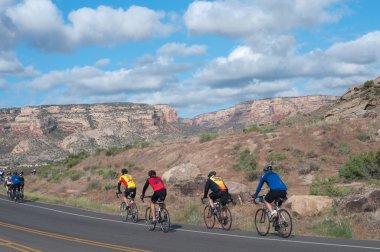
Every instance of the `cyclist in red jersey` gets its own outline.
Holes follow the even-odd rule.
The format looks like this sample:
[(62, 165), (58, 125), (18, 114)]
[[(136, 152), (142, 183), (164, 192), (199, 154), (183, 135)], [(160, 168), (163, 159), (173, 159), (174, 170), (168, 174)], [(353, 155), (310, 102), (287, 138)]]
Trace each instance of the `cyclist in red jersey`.
[[(154, 170), (150, 170), (148, 173), (149, 177), (146, 181), (146, 182), (143, 188), (140, 198), (143, 199), (145, 195), (145, 193), (149, 185), (151, 186), (154, 192), (151, 198), (151, 207), (152, 213), (156, 213), (155, 212), (155, 204), (157, 201), (159, 199), (163, 201), (165, 200), (167, 192), (164, 184), (161, 178), (156, 176), (156, 172)], [(156, 222), (156, 218), (155, 214), (153, 214), (153, 222)]]

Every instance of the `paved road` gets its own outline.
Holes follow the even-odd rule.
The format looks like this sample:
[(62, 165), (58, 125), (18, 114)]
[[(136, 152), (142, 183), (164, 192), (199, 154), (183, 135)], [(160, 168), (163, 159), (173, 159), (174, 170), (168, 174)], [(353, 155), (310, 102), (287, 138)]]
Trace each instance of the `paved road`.
[(33, 202), (28, 202), (20, 204), (8, 201), (5, 197), (0, 197), (0, 251), (8, 252), (21, 251), (25, 252), (48, 251), (60, 252), (67, 251), (73, 252), (124, 251), (227, 251), (251, 251), (274, 252), (279, 251), (284, 252), (288, 251), (327, 252), (380, 251), (380, 241), (360, 241), (324, 238), (302, 237), (293, 237), (286, 239), (281, 238), (273, 234), (265, 237), (258, 236), (254, 233), (235, 230), (230, 231), (216, 230), (209, 231), (202, 227), (174, 225), (172, 230), (168, 234), (159, 231), (149, 232), (143, 222), (135, 224), (121, 222), (119, 216), (98, 213), (69, 207)]

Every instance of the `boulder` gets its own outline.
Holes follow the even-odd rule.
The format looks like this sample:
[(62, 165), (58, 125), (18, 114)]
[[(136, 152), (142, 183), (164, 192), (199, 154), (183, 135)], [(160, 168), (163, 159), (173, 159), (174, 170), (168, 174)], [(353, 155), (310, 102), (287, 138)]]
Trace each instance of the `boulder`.
[(380, 187), (369, 187), (367, 188), (361, 188), (359, 191), (351, 193), (345, 196), (334, 201), (334, 206), (344, 211), (349, 212), (366, 212), (375, 211), (380, 208)]
[(289, 197), (287, 201), (285, 202), (285, 206), (289, 208), (294, 212), (300, 215), (301, 216), (316, 216), (318, 215), (324, 210), (332, 207), (332, 198), (325, 196), (303, 195), (294, 195), (290, 197)]
[(225, 183), (228, 188), (229, 193), (230, 193), (233, 200), (233, 202), (242, 204), (242, 203), (251, 199), (249, 187), (243, 184), (237, 182), (226, 180)]
[(197, 165), (190, 163), (184, 163), (170, 169), (163, 174), (162, 179), (167, 182), (175, 184), (178, 183), (182, 183), (193, 182), (196, 177), (202, 174), (197, 166)]

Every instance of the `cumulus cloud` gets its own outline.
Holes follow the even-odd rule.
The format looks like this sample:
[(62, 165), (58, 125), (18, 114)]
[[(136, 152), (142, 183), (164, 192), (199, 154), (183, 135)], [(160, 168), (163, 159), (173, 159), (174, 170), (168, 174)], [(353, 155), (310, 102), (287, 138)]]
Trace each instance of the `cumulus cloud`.
[(30, 77), (36, 75), (37, 73), (34, 69), (34, 68), (30, 66), (26, 67), (21, 64), (13, 52), (7, 51), (0, 51), (0, 77), (3, 76), (11, 76), (9, 75), (20, 77)]
[(158, 54), (163, 56), (174, 57), (187, 57), (203, 55), (205, 54), (207, 50), (207, 46), (203, 45), (195, 45), (187, 46), (186, 44), (174, 43), (168, 43), (159, 48), (158, 50)]
[(98, 60), (95, 64), (96, 67), (102, 67), (108, 65), (110, 63), (110, 59), (106, 58), (107, 59), (102, 59)]
[(314, 27), (322, 23), (336, 22), (341, 16), (341, 12), (337, 11), (331, 11), (330, 7), (340, 2), (339, 0), (329, 0), (315, 1), (301, 0), (291, 1), (275, 0), (271, 1), (263, 0), (254, 1), (244, 0), (222, 0), (218, 1), (194, 1), (188, 8), (183, 19), (191, 34), (218, 34), (224, 36), (236, 38), (244, 38), (259, 34), (272, 33), (281, 34), (287, 32), (295, 28)]
[[(167, 15), (163, 12), (155, 11), (145, 7), (132, 6), (127, 9), (120, 8), (116, 9), (105, 6), (100, 6), (96, 9), (84, 8), (72, 11), (68, 16), (68, 22), (65, 22), (64, 18), (61, 13), (53, 3), (49, 0), (26, 0), (16, 5), (11, 5), (5, 10), (6, 16), (4, 17), (5, 21), (0, 21), (0, 31), (5, 29), (8, 33), (6, 39), (7, 43), (13, 43), (12, 38), (19, 36), (28, 41), (34, 46), (43, 50), (50, 51), (69, 51), (83, 45), (90, 45), (94, 44), (106, 46), (138, 40), (148, 39), (157, 36), (166, 36), (173, 32), (174, 27), (169, 23), (164, 23)], [(12, 30), (17, 31), (17, 34), (13, 34)], [(10, 26), (15, 29), (9, 29)]]

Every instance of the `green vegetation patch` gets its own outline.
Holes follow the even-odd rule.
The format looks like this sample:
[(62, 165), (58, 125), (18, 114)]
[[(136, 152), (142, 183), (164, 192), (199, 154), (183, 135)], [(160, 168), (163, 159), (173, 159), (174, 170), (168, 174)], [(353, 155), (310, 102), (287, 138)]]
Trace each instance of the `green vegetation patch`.
[(244, 172), (246, 176), (249, 181), (255, 180), (258, 176), (258, 174), (256, 170), (257, 164), (257, 156), (253, 153), (251, 153), (249, 149), (245, 149), (239, 153), (239, 158), (237, 162), (233, 165), (233, 169)]
[(346, 187), (337, 187), (334, 185), (338, 182), (338, 178), (336, 177), (321, 178), (317, 175), (313, 180), (311, 185), (310, 188), (310, 194), (313, 195), (319, 195), (333, 197), (340, 197), (345, 196), (354, 191), (350, 188)]
[(285, 153), (281, 152), (273, 151), (275, 152), (271, 152), (266, 158), (266, 161), (271, 164), (276, 164), (278, 162), (282, 160), (285, 160), (287, 157)]
[(194, 204), (190, 204), (183, 209), (180, 214), (176, 215), (174, 213), (173, 218), (173, 219), (182, 223), (186, 223), (195, 225), (200, 224), (203, 220), (203, 211), (202, 213), (199, 209), (199, 206)]
[(70, 168), (73, 167), (79, 163), (83, 160), (90, 156), (90, 154), (86, 152), (81, 152), (77, 154), (71, 154), (63, 160), (63, 164)]
[(199, 142), (202, 143), (213, 140), (217, 138), (217, 134), (213, 134), (205, 133), (203, 134), (201, 134), (199, 138)]
[(364, 179), (380, 179), (380, 150), (374, 152), (368, 152), (356, 155), (350, 157), (346, 164), (343, 165), (339, 170), (339, 175), (347, 181), (359, 180)]
[(343, 221), (325, 220), (315, 225), (313, 228), (317, 233), (324, 236), (328, 236), (342, 238), (346, 238), (351, 239), (352, 237), (352, 230), (351, 226), (348, 221), (342, 220)]
[(249, 128), (244, 128), (243, 131), (243, 133), (247, 133), (256, 132), (261, 133), (265, 134), (263, 133), (268, 133), (272, 132), (275, 128), (274, 125), (270, 125), (263, 127), (258, 126), (258, 125), (255, 124), (248, 127)]

